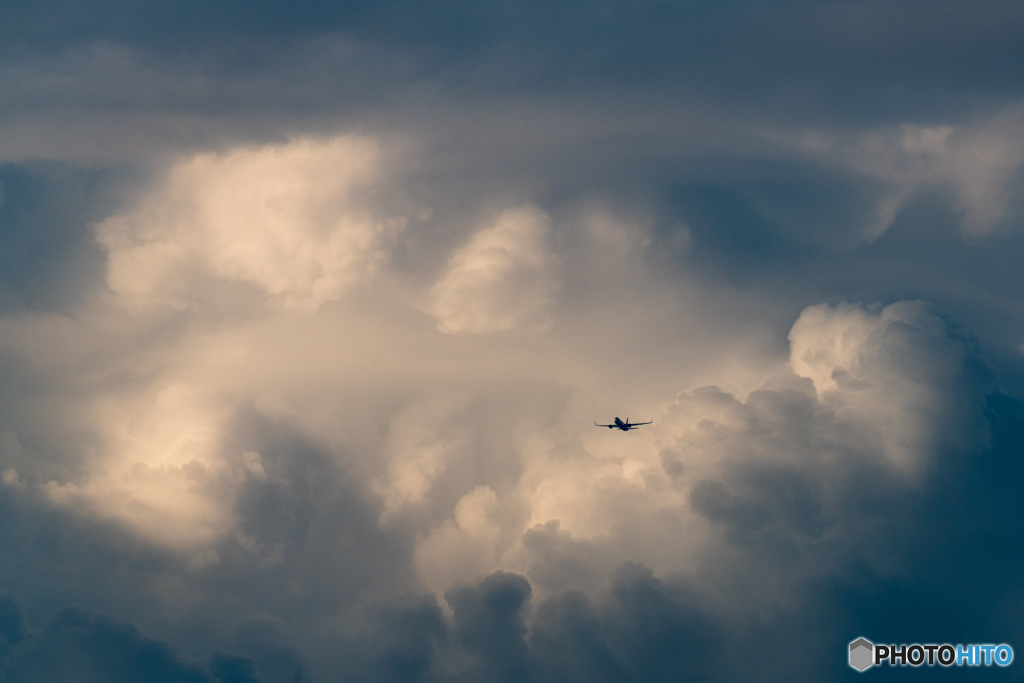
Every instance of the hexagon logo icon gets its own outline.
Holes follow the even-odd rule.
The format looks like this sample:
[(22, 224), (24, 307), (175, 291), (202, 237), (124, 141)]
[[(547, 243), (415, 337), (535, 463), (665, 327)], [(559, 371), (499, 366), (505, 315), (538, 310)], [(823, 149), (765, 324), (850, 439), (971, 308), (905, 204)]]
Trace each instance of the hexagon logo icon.
[(873, 665), (873, 643), (861, 637), (849, 643), (849, 665), (861, 673)]

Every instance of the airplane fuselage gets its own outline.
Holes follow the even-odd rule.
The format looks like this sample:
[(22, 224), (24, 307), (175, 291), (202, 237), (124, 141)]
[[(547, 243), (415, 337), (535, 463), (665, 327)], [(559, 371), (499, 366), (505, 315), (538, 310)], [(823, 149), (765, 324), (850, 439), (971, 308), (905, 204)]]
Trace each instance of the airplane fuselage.
[(613, 424), (597, 424), (595, 421), (595, 426), (606, 427), (610, 429), (619, 429), (623, 431), (629, 431), (643, 425), (650, 424), (652, 422), (630, 423), (628, 417), (624, 423), (620, 418), (616, 417), (615, 416)]

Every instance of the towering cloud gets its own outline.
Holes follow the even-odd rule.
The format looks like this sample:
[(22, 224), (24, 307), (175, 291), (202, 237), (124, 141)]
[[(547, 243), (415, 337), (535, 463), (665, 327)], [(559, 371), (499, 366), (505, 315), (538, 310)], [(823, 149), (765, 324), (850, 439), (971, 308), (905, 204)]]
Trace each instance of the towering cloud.
[(405, 222), (399, 217), (380, 216), (358, 198), (379, 181), (379, 154), (376, 144), (368, 138), (339, 137), (322, 141), (304, 139), (284, 144), (203, 154), (174, 164), (157, 186), (148, 191), (134, 207), (101, 223), (96, 230), (99, 242), (108, 253), (107, 281), (110, 288), (136, 306), (168, 306), (225, 305), (224, 297), (242, 297), (250, 289), (274, 309), (310, 309), (336, 298), (371, 277), (386, 257), (388, 247)]

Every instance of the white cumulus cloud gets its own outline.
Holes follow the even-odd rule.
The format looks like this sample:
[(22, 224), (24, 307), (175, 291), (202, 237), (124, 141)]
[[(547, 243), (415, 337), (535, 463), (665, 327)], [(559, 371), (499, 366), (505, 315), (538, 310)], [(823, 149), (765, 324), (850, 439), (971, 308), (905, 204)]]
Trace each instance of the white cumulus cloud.
[(452, 258), (444, 275), (433, 287), (431, 312), (436, 317), (439, 329), (446, 333), (487, 333), (507, 331), (515, 328), (545, 326), (549, 321), (548, 312), (558, 281), (554, 270), (555, 260), (547, 245), (550, 220), (546, 213), (532, 206), (525, 206), (501, 212), (492, 225), (477, 232)]
[(253, 293), (272, 308), (282, 310), (311, 310), (372, 277), (386, 257), (394, 234), (404, 226), (403, 218), (382, 216), (359, 197), (381, 177), (380, 149), (372, 139), (341, 136), (325, 140), (301, 139), (282, 144), (235, 148), (222, 153), (202, 153), (177, 163), (135, 205), (97, 225), (97, 238), (107, 253), (107, 284), (133, 306), (216, 307)]

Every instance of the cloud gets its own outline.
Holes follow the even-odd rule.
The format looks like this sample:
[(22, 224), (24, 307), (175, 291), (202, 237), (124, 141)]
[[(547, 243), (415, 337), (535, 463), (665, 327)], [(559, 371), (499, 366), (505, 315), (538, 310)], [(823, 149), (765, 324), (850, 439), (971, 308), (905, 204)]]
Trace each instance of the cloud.
[(400, 595), (370, 606), (367, 611), (368, 624), (357, 639), (358, 659), (366, 668), (354, 667), (346, 673), (354, 680), (408, 681), (430, 676), (432, 670), (438, 663), (451, 638), (449, 623), (434, 596)]
[(975, 240), (998, 231), (1013, 230), (1021, 211), (1021, 169), (1024, 162), (1024, 147), (1018, 142), (1024, 119), (1019, 102), (1013, 102), (994, 114), (968, 121), (925, 125), (913, 123), (869, 129), (852, 142), (848, 136), (816, 133), (806, 136), (802, 146), (816, 154), (824, 153), (860, 172), (878, 179), (886, 185), (869, 223), (864, 226), (863, 237), (869, 241), (876, 239), (890, 227), (900, 212), (927, 191), (948, 195), (951, 208), (959, 215), (961, 231)]
[(446, 272), (431, 290), (433, 300), (431, 310), (438, 322), (438, 328), (445, 333), (489, 333), (549, 325), (548, 309), (558, 284), (554, 271), (555, 258), (546, 244), (549, 231), (549, 217), (535, 207), (527, 206), (502, 212), (495, 220), (493, 225), (478, 232), (452, 256)]
[(224, 404), (194, 387), (172, 384), (147, 397), (133, 396), (138, 409), (108, 422), (114, 433), (108, 433), (107, 451), (96, 472), (84, 483), (48, 481), (46, 488), (48, 496), (57, 504), (90, 508), (106, 516), (127, 517), (148, 534), (169, 543), (208, 543), (230, 529), (233, 524), (229, 511), (219, 501), (248, 476), (259, 477), (259, 455), (251, 452), (232, 471), (223, 467), (221, 435), (229, 415)]
[(437, 590), (442, 590), (456, 581), (475, 578), (487, 572), (496, 565), (499, 552), (499, 544), (504, 534), (496, 515), (500, 503), (494, 490), (487, 486), (478, 486), (461, 498), (456, 505), (452, 520), (445, 520), (417, 545), (416, 561), (418, 571), (426, 585)]
[(208, 668), (180, 656), (167, 643), (144, 636), (133, 626), (73, 607), (62, 608), (39, 632), (32, 632), (25, 626), (22, 608), (16, 597), (8, 593), (0, 599), (0, 680), (16, 682), (59, 680), (147, 681), (185, 683), (260, 683), (254, 662), (246, 657), (219, 651), (210, 657)]
[(21, 606), (15, 596), (6, 590), (0, 597), (0, 672), (7, 667), (12, 651), (25, 639), (27, 628), (25, 623)]
[(164, 643), (144, 637), (132, 626), (89, 614), (77, 608), (67, 608), (54, 617), (39, 634), (22, 645), (7, 668), (7, 679), (13, 681), (75, 680), (136, 681), (141, 680), (196, 683), (213, 683), (215, 679), (200, 666), (183, 661)]
[(524, 608), (530, 597), (531, 591), (529, 583), (519, 575), (497, 572), (486, 577), (478, 585), (454, 587), (445, 596), (452, 608), (455, 633), (464, 649), (476, 658), (468, 677), (477, 680), (514, 681), (526, 679), (528, 672), (525, 616)]
[(217, 299), (242, 297), (247, 289), (225, 285), (247, 285), (272, 308), (283, 310), (312, 310), (371, 278), (384, 260), (392, 237), (405, 224), (402, 218), (384, 218), (352, 200), (379, 174), (379, 151), (371, 139), (340, 137), (324, 141), (304, 140), (252, 149), (235, 149), (223, 154), (201, 154), (172, 166), (165, 178), (131, 209), (102, 222), (96, 229), (99, 242), (107, 252), (107, 282), (111, 289), (135, 307), (169, 306), (176, 308), (225, 305)]
[(795, 372), (812, 380), (822, 402), (833, 409), (837, 417), (869, 425), (890, 462), (908, 471), (938, 448), (955, 446), (967, 452), (983, 450), (988, 444), (988, 434), (982, 410), (982, 397), (990, 385), (990, 373), (981, 359), (976, 340), (949, 325), (924, 302), (898, 302), (873, 315), (855, 306), (806, 308), (791, 330), (791, 363)]
[(985, 397), (994, 389), (975, 341), (920, 302), (900, 302), (873, 312), (852, 304), (806, 308), (790, 332), (792, 370), (808, 379), (779, 377), (742, 400), (713, 386), (685, 393), (659, 422), (662, 464), (674, 487), (686, 491), (690, 508), (724, 534), (729, 544), (773, 557), (759, 582), (771, 586), (772, 565), (783, 568), (781, 576), (825, 572), (830, 562), (843, 561), (849, 549), (889, 572), (904, 565), (906, 557), (875, 537), (886, 509), (900, 509), (907, 498), (919, 497), (953, 462), (976, 457), (992, 445)]
[(393, 418), (389, 431), (390, 442), (386, 447), (388, 454), (388, 476), (386, 482), (376, 481), (373, 488), (384, 498), (386, 520), (409, 506), (421, 503), (455, 457), (466, 448), (467, 430), (449, 423), (456, 422), (465, 406), (450, 399), (446, 401), (439, 397), (427, 404), (415, 404)]
[(209, 668), (212, 674), (224, 683), (261, 683), (256, 674), (256, 664), (252, 659), (227, 653), (217, 653), (209, 660)]

